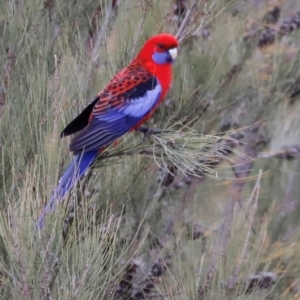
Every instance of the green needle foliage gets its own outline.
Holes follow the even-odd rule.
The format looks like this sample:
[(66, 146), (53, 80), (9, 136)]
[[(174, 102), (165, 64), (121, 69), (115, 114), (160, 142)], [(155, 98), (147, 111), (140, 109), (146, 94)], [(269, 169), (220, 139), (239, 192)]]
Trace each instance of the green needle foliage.
[[(298, 0), (226, 0), (166, 0), (99, 0), (95, 1), (33, 0), (0, 0), (0, 155), (0, 299), (109, 299), (113, 300), (166, 299), (298, 299), (300, 290), (299, 172), (300, 138), (300, 4)], [(116, 72), (128, 64), (148, 37), (160, 32), (171, 32), (180, 40), (179, 56), (175, 64), (172, 88), (164, 102), (146, 125), (151, 128), (162, 128), (160, 132), (145, 136), (137, 132), (128, 133), (115, 145), (106, 149), (86, 176), (46, 218), (44, 230), (35, 229), (35, 223), (54, 189), (60, 176), (73, 157), (68, 150), (69, 138), (59, 139), (60, 132), (96, 95)]]

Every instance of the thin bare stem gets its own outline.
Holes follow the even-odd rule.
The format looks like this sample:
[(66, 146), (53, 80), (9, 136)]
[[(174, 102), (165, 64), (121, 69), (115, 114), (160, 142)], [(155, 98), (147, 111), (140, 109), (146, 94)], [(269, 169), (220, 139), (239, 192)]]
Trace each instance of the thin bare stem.
[(193, 13), (194, 9), (196, 6), (198, 1), (197, 0), (193, 0), (191, 4), (188, 7), (185, 16), (184, 20), (182, 22), (180, 27), (175, 35), (180, 43), (184, 38), (184, 34), (187, 29), (187, 27), (190, 21), (192, 13)]
[(94, 45), (94, 47), (92, 51), (92, 63), (95, 64), (98, 60), (100, 53), (100, 46), (104, 43), (106, 39), (105, 38), (109, 27), (112, 20), (113, 20), (117, 13), (119, 7), (124, 0), (119, 0), (117, 1), (113, 1), (113, 3), (106, 6), (106, 9), (105, 18), (96, 36), (96, 41)]

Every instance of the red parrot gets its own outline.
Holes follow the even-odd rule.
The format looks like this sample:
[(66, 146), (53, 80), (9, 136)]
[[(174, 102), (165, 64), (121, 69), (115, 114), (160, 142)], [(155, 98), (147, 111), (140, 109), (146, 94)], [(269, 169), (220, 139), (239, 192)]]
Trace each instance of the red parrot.
[(164, 98), (170, 87), (172, 78), (172, 64), (177, 55), (178, 41), (172, 34), (163, 33), (152, 37), (146, 41), (143, 47), (133, 61), (125, 68), (115, 75), (105, 88), (97, 96), (72, 122), (68, 124), (61, 134), (62, 137), (77, 133), (72, 140), (69, 149), (74, 153), (74, 158), (60, 179), (58, 184), (47, 205), (44, 209), (37, 223), (37, 228), (42, 228), (44, 223), (44, 218), (47, 213), (54, 210), (56, 200), (61, 200), (78, 180), (83, 177), (88, 168), (91, 166), (103, 149), (117, 141), (121, 136), (130, 131), (139, 129), (142, 124), (150, 118), (157, 107)]

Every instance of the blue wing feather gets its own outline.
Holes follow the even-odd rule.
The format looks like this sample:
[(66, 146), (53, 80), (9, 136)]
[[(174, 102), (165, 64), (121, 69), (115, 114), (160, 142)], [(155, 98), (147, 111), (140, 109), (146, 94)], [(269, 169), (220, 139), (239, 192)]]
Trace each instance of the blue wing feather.
[(101, 113), (98, 113), (92, 118), (87, 127), (82, 130), (72, 141), (70, 145), (70, 150), (77, 154), (81, 153), (83, 151), (99, 150), (101, 148), (109, 145), (131, 129), (143, 119), (156, 105), (160, 97), (162, 90), (162, 88), (157, 79), (155, 84), (151, 90), (145, 91), (143, 95), (137, 98), (126, 99), (125, 103), (120, 107), (113, 107)]
[(42, 229), (44, 225), (44, 219), (46, 215), (50, 212), (54, 211), (55, 207), (56, 201), (61, 201), (76, 182), (83, 177), (86, 171), (93, 162), (98, 155), (98, 151), (90, 151), (82, 153), (81, 155), (76, 155), (72, 161), (69, 165), (60, 179), (58, 185), (53, 193), (50, 198), (50, 199), (39, 218), (36, 224), (37, 228)]

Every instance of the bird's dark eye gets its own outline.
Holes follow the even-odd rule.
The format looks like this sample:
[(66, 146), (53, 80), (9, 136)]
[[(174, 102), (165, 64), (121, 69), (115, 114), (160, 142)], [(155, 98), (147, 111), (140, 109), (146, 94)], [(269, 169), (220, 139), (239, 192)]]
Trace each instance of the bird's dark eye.
[(159, 43), (158, 45), (157, 43), (158, 48), (163, 49), (161, 50), (165, 50), (165, 46), (164, 45)]

